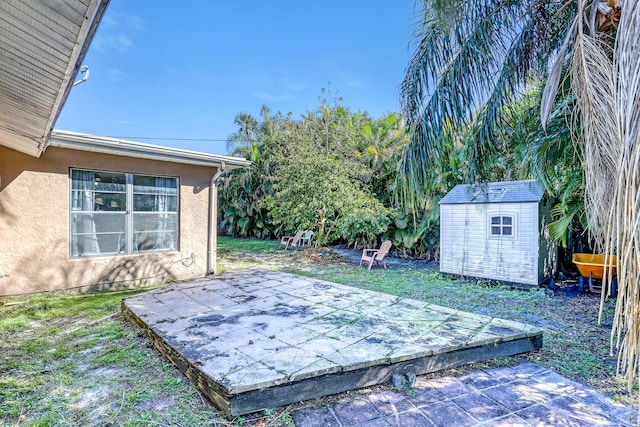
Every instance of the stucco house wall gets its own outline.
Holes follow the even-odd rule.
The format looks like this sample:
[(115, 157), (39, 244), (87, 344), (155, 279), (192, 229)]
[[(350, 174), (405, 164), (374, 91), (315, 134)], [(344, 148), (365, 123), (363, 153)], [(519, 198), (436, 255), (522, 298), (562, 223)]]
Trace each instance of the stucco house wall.
[[(40, 158), (31, 157), (0, 145), (0, 295), (19, 294), (64, 289), (91, 290), (110, 289), (191, 279), (204, 276), (207, 272), (208, 233), (210, 189), (211, 178), (217, 172), (217, 168), (50, 147)], [(179, 177), (179, 250), (127, 255), (114, 255), (74, 258), (70, 257), (70, 168)]]

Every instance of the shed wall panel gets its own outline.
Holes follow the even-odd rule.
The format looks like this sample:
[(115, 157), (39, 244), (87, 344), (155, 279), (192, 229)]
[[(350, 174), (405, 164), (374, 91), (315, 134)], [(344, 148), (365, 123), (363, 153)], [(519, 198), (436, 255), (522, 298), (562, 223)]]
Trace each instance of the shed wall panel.
[[(525, 203), (510, 203), (441, 205), (441, 272), (529, 284), (538, 284), (538, 203), (529, 202)], [(500, 236), (491, 236), (490, 231), (490, 217), (496, 215), (514, 217), (514, 237)]]

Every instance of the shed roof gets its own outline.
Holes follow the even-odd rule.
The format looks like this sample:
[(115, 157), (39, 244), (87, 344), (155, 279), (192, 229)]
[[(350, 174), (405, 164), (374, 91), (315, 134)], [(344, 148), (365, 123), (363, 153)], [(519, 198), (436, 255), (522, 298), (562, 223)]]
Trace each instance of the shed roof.
[(35, 157), (41, 156), (59, 114), (72, 86), (90, 42), (110, 0), (1, 0), (0, 8), (0, 144)]
[(48, 146), (53, 147), (131, 157), (212, 167), (221, 167), (225, 170), (237, 169), (248, 166), (252, 163), (244, 158), (205, 153), (169, 147), (99, 136), (55, 129), (52, 133)]
[(494, 182), (479, 184), (458, 184), (438, 203), (443, 204), (496, 203), (538, 202), (543, 198), (544, 190), (535, 180), (526, 180), (524, 181)]

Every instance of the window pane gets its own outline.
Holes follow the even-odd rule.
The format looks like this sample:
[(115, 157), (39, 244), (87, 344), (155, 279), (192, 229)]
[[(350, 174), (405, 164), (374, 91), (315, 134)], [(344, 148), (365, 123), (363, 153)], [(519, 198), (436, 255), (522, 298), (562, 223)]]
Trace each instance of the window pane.
[(95, 178), (95, 172), (76, 170), (71, 170), (72, 188), (74, 190), (85, 190), (94, 188)]
[(123, 213), (104, 213), (103, 212), (92, 214), (96, 228), (96, 232), (101, 233), (119, 233), (124, 232), (124, 219), (125, 217)]
[(126, 192), (126, 175), (124, 174), (103, 172), (95, 173), (96, 178), (95, 186), (96, 191), (101, 191)]
[(72, 252), (72, 256), (96, 255), (100, 254), (97, 238), (98, 237), (92, 234), (88, 235), (84, 234), (73, 234), (71, 240)]
[(504, 226), (502, 229), (502, 234), (504, 235), (511, 236), (512, 234), (512, 227), (508, 226)]
[(134, 211), (143, 212), (177, 212), (177, 196), (158, 195), (136, 194), (134, 196)]
[(124, 234), (125, 228), (124, 213), (72, 213), (72, 234), (71, 238), (72, 252), (73, 256), (93, 255), (122, 252), (125, 250), (125, 238)]
[(161, 233), (151, 232), (144, 232), (136, 234), (135, 240), (136, 239), (134, 251), (150, 251), (171, 250), (175, 250), (177, 247), (177, 232), (165, 232)]
[(155, 194), (177, 195), (177, 178), (158, 177), (148, 176), (134, 175), (133, 180), (133, 189), (134, 193)]
[(167, 230), (173, 231), (177, 230), (177, 215), (174, 213), (135, 213), (133, 216), (133, 228), (134, 232), (146, 231)]
[(491, 224), (500, 224), (500, 217), (498, 216), (495, 216), (491, 217)]
[(152, 195), (147, 195), (135, 194), (133, 197), (133, 211), (141, 211), (152, 212), (155, 210), (154, 208), (156, 196)]
[(178, 216), (174, 213), (133, 213), (134, 250), (141, 251), (175, 249), (177, 248), (177, 222)]
[(72, 211), (124, 211), (126, 208), (126, 197), (125, 193), (112, 193), (96, 192), (88, 190), (83, 191), (77, 190), (72, 190)]
[(71, 204), (72, 211), (124, 211), (126, 208), (125, 204), (126, 178), (126, 174), (100, 172), (79, 170), (71, 170), (72, 181)]
[(77, 170), (72, 170), (72, 189), (77, 190), (86, 190), (90, 189), (98, 191), (109, 191), (124, 192), (126, 185), (126, 175), (119, 173), (101, 172)]
[(512, 218), (508, 216), (503, 216), (502, 219), (502, 224), (505, 225), (512, 225)]
[(126, 197), (125, 193), (109, 193), (95, 192), (95, 211), (124, 211), (126, 207)]
[(87, 191), (72, 190), (72, 211), (80, 211), (85, 210), (90, 211), (94, 210), (94, 202), (93, 191), (85, 190)]
[(500, 230), (502, 229), (498, 226), (492, 226), (491, 229), (491, 234), (494, 235), (500, 235)]

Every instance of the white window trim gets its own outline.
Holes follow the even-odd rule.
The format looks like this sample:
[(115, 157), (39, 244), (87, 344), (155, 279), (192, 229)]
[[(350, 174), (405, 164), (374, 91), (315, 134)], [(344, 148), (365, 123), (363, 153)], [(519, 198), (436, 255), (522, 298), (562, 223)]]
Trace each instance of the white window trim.
[[(517, 235), (517, 231), (518, 219), (517, 215), (513, 213), (501, 212), (492, 212), (487, 214), (487, 233), (489, 238), (494, 239), (504, 239), (515, 240)], [(508, 235), (502, 234), (502, 230), (504, 226), (502, 223), (502, 217), (510, 217), (512, 220), (511, 229), (512, 227), (512, 234)], [(501, 233), (499, 234), (492, 234), (492, 226), (496, 225), (491, 223), (493, 217), (500, 217), (501, 225), (500, 223)]]
[[(179, 251), (180, 245), (180, 193), (181, 189), (180, 182), (180, 178), (176, 176), (157, 175), (146, 173), (136, 173), (100, 169), (100, 170), (73, 167), (69, 169), (69, 187), (68, 191), (69, 197), (69, 257), (72, 259), (80, 259), (104, 257), (124, 256), (142, 254), (157, 253)], [(72, 172), (73, 170), (97, 173), (103, 173), (124, 174), (126, 179), (125, 202), (127, 207), (123, 213), (125, 216), (124, 235), (125, 241), (125, 251), (121, 252), (108, 252), (96, 254), (73, 255), (72, 215), (77, 211), (73, 211), (73, 185)], [(154, 249), (140, 250), (135, 248), (134, 240), (133, 225), (134, 212), (133, 209), (133, 176), (147, 176), (159, 178), (170, 178), (176, 180), (176, 212), (169, 212), (167, 213), (176, 216), (176, 248)]]

